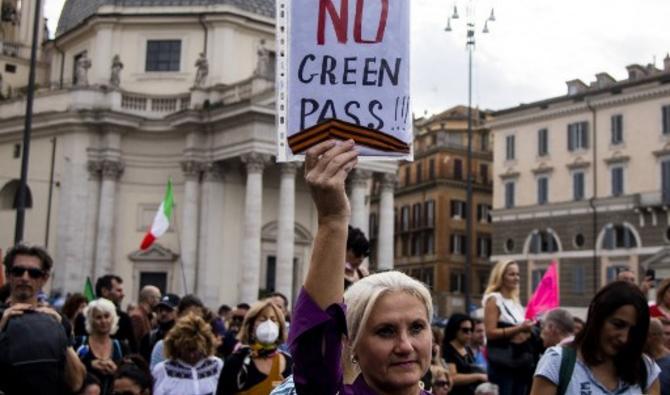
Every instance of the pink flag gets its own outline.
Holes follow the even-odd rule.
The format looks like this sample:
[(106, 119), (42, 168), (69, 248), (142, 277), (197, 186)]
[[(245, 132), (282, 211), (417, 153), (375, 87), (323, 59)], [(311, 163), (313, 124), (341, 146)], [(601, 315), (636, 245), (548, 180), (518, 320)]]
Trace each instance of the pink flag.
[(558, 277), (557, 262), (553, 261), (547, 270), (533, 295), (529, 301), (526, 310), (526, 319), (534, 319), (539, 315), (559, 306), (559, 290)]

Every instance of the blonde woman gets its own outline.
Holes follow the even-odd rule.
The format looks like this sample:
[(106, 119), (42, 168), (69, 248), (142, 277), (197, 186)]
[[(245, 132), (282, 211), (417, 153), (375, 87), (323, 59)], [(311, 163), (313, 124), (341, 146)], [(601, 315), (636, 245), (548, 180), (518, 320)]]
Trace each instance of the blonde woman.
[[(428, 289), (421, 283), (399, 272), (385, 272), (363, 278), (344, 291), (345, 254), (349, 220), (351, 211), (344, 187), (346, 176), (358, 161), (353, 141), (343, 142), (325, 141), (308, 151), (305, 161), (305, 174), (317, 209), (318, 223), (309, 270), (303, 288), (295, 304), (290, 336), (290, 347), (294, 362), (294, 380), (297, 393), (328, 395), (340, 394), (359, 395), (400, 393), (410, 395), (428, 394), (420, 386), (420, 381), (429, 369), (431, 361), (432, 337), (430, 322), (432, 315), (432, 301)], [(351, 385), (344, 382), (342, 359), (347, 364), (353, 364), (357, 376)]]
[(101, 384), (101, 395), (111, 394), (113, 389), (113, 379), (117, 369), (117, 365), (126, 352), (119, 340), (111, 338), (118, 330), (119, 317), (116, 312), (116, 306), (109, 300), (102, 298), (90, 302), (84, 310), (86, 335), (77, 339), (78, 346), (76, 350), (77, 354), (89, 373), (97, 378)]
[(273, 303), (271, 298), (255, 303), (247, 313), (238, 334), (238, 339), (242, 346), (228, 358), (220, 378), (217, 394), (224, 395), (240, 394), (249, 395), (267, 395), (287, 377), (291, 374), (292, 360), (288, 355), (279, 350), (279, 346), (286, 341), (286, 327), (283, 313), (279, 307)]
[(486, 333), (489, 360), (488, 375), (489, 381), (499, 385), (500, 395), (523, 395), (527, 393), (532, 376), (534, 365), (533, 347), (530, 340), (531, 331), (536, 322), (525, 319), (525, 311), (519, 300), (520, 275), (518, 263), (510, 260), (498, 262), (491, 272), (489, 282), (482, 301), (484, 309), (484, 322)]
[(450, 376), (447, 370), (441, 366), (433, 365), (430, 369), (432, 374), (431, 389), (431, 395), (446, 395), (451, 392), (452, 386), (452, 381)]
[(215, 346), (215, 339), (211, 327), (205, 320), (195, 313), (188, 313), (177, 321), (164, 340), (164, 352), (167, 359), (157, 364), (152, 371), (154, 379), (154, 395), (166, 395), (170, 394), (179, 395), (185, 394), (194, 395), (209, 395), (216, 391), (218, 379), (223, 365), (222, 360), (214, 356)]

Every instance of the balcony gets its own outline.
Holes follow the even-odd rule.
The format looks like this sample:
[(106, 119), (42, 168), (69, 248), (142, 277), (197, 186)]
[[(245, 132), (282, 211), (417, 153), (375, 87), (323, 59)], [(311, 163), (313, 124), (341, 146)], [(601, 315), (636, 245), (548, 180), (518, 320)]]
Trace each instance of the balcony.
[(0, 53), (5, 56), (14, 57), (19, 57), (21, 48), (21, 44), (19, 43), (12, 42), (6, 41), (0, 41)]
[(664, 195), (661, 191), (654, 191), (652, 192), (644, 192), (636, 195), (635, 200), (635, 206), (640, 207), (651, 207), (670, 206), (670, 193)]

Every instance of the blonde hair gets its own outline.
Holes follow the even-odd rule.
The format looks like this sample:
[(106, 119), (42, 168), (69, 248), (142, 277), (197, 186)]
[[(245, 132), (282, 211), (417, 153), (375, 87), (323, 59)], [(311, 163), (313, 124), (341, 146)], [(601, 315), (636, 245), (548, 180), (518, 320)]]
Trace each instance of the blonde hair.
[(420, 300), (426, 309), (426, 318), (430, 326), (433, 313), (432, 299), (428, 288), (421, 282), (403, 273), (396, 271), (389, 271), (368, 276), (351, 285), (344, 294), (344, 301), (347, 307), (346, 313), (347, 331), (349, 338), (349, 345), (343, 354), (343, 361), (345, 365), (345, 370), (350, 369), (352, 351), (356, 348), (367, 322), (376, 303), (380, 297), (392, 292), (403, 292), (413, 296)]
[(670, 278), (663, 280), (660, 284), (657, 289), (656, 298), (656, 306), (660, 306), (664, 305), (664, 300), (665, 294), (669, 291), (670, 287)]
[[(496, 292), (500, 292), (502, 288), (504, 275), (508, 267), (512, 264), (516, 264), (518, 265), (516, 261), (512, 260), (505, 260), (501, 261), (498, 261), (492, 270), (489, 279), (487, 287), (484, 293), (484, 301), (489, 294)], [(518, 302), (519, 300), (519, 287), (512, 292), (512, 299)]]
[(95, 311), (109, 314), (112, 320), (110, 334), (111, 335), (115, 334), (118, 329), (118, 324), (119, 318), (116, 311), (116, 307), (112, 301), (103, 298), (99, 298), (88, 303), (84, 310), (85, 322), (85, 329), (88, 334), (92, 334), (93, 330), (92, 324), (93, 320), (93, 315)]
[(286, 340), (286, 327), (283, 312), (270, 298), (254, 303), (246, 314), (243, 322), (238, 334), (237, 339), (243, 344), (248, 345), (253, 337), (251, 332), (253, 331), (254, 325), (256, 320), (263, 310), (269, 307), (271, 307), (277, 317), (277, 324), (279, 327), (279, 336), (275, 344), (283, 344)]
[(173, 328), (167, 334), (164, 341), (164, 353), (167, 358), (172, 360), (181, 358), (184, 353), (194, 350), (201, 351), (206, 357), (213, 356), (215, 349), (215, 338), (210, 325), (201, 317), (194, 313), (190, 313), (177, 320)]
[(441, 366), (437, 365), (432, 365), (430, 366), (431, 376), (432, 374), (431, 384), (434, 384), (439, 378), (443, 376), (443, 377), (451, 382), (451, 378), (447, 369)]

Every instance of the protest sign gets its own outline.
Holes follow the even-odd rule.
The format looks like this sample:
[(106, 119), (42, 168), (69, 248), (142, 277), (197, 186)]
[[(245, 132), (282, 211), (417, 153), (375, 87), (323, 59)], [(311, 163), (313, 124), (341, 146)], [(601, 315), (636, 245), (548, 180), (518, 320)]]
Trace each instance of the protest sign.
[(277, 60), (277, 87), (278, 159), (282, 161), (299, 159), (309, 147), (327, 139), (354, 139), (361, 155), (383, 159), (412, 159), (412, 123), (410, 97), (409, 0), (277, 0), (277, 45), (279, 49)]

